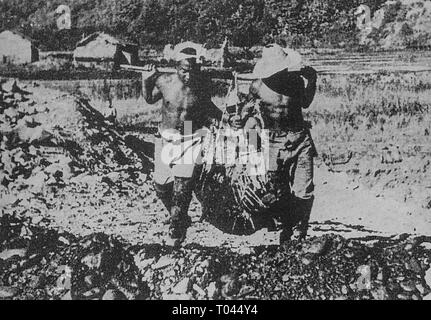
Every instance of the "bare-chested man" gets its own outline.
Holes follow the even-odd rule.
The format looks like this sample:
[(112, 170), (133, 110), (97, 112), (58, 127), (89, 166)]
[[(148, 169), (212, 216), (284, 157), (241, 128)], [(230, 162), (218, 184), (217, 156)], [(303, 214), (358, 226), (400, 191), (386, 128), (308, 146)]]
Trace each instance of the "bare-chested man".
[[(310, 134), (309, 125), (304, 121), (302, 110), (309, 107), (315, 96), (317, 75), (316, 71), (310, 67), (300, 68), (301, 59), (299, 54), (292, 50), (287, 51), (275, 44), (265, 47), (261, 59), (256, 65), (254, 74), (257, 79), (250, 85), (248, 100), (259, 104), (265, 127), (270, 132), (269, 161), (269, 168), (270, 174), (281, 175), (287, 179), (288, 193), (283, 196), (279, 197), (271, 209), (276, 212), (282, 222), (283, 228), (280, 238), (281, 243), (288, 241), (293, 234), (299, 238), (305, 238), (307, 231), (310, 214), (314, 198), (313, 169), (313, 159), (317, 154)], [(246, 126), (248, 119), (235, 117), (230, 122), (236, 127), (242, 127)], [(304, 77), (308, 81), (305, 85)]]
[(198, 158), (200, 154), (203, 136), (199, 130), (205, 127), (209, 128), (213, 121), (221, 120), (222, 112), (211, 102), (211, 80), (202, 73), (195, 57), (186, 53), (180, 53), (181, 57), (177, 59), (179, 63), (176, 73), (160, 73), (157, 69), (144, 81), (143, 88), (146, 101), (152, 105), (162, 99), (162, 105), (161, 109), (162, 119), (159, 129), (159, 135), (156, 140), (154, 181), (156, 192), (170, 213), (170, 223), (169, 234), (174, 247), (179, 245), (185, 240), (187, 228), (192, 224), (188, 212), (196, 179), (201, 168)]

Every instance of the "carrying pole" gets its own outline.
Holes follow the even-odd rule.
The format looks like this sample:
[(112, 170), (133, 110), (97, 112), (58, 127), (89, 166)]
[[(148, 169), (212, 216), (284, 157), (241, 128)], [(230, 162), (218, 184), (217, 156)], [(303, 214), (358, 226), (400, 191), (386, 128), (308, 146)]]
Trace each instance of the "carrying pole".
[[(316, 70), (319, 75), (339, 75), (368, 74), (389, 73), (414, 73), (431, 72), (431, 67), (425, 66), (408, 66), (406, 67), (399, 67), (380, 69), (348, 70), (350, 69), (340, 70), (336, 70), (324, 69)], [(223, 80), (248, 81), (253, 81), (259, 79), (251, 73), (237, 74), (234, 69), (209, 67), (201, 67), (202, 71), (208, 72), (211, 74), (211, 78)], [(144, 78), (146, 72), (150, 72), (151, 70), (149, 66), (120, 65), (120, 67), (125, 70), (140, 72), (142, 73)], [(176, 69), (172, 67), (158, 67), (157, 70), (162, 73), (177, 73)]]

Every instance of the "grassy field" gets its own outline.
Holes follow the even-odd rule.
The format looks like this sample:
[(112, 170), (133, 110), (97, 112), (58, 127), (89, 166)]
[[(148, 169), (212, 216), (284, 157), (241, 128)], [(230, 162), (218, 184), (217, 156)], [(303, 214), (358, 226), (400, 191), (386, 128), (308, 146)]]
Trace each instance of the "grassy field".
[[(376, 193), (386, 194), (403, 201), (411, 201), (423, 208), (430, 209), (431, 203), (429, 193), (431, 174), (430, 158), (431, 152), (431, 73), (383, 74), (342, 76), (338, 75), (322, 77), (319, 81), (318, 94), (306, 114), (313, 124), (313, 134), (321, 159), (339, 158), (351, 152), (352, 158), (347, 164), (333, 165), (327, 162), (332, 170), (346, 172), (365, 184), (376, 189)], [(399, 149), (402, 161), (398, 163), (382, 163), (383, 149)]]
[(416, 74), (409, 74), (399, 75), (395, 74), (387, 75), (378, 75), (326, 76), (320, 79), (316, 98), (307, 114), (316, 127), (317, 139), (323, 142), (376, 143), (410, 144), (429, 141), (424, 132), (430, 130), (431, 80), (431, 74), (427, 73)]

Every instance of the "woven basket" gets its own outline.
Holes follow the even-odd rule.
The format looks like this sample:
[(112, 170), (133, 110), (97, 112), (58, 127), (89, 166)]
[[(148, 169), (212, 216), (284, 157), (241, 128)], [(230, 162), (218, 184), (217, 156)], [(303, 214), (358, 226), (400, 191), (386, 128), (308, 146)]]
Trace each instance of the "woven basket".
[[(288, 193), (288, 186), (280, 186), (281, 179), (272, 173), (268, 173), (267, 169), (268, 165), (261, 144), (250, 146), (242, 130), (236, 130), (230, 127), (227, 120), (229, 116), (226, 105), (222, 120), (217, 130), (209, 133), (205, 140), (203, 150), (203, 168), (198, 184), (198, 197), (202, 204), (204, 217), (211, 223), (225, 232), (235, 234), (251, 234), (273, 221), (269, 213), (272, 202), (276, 201), (282, 189), (284, 193)], [(257, 105), (253, 116), (263, 123), (259, 108)], [(264, 130), (261, 130), (260, 143), (266, 139)], [(236, 88), (231, 87), (228, 97)], [(254, 158), (254, 162), (246, 161), (250, 157)], [(237, 86), (234, 80), (233, 86)], [(239, 105), (236, 110), (239, 112)]]

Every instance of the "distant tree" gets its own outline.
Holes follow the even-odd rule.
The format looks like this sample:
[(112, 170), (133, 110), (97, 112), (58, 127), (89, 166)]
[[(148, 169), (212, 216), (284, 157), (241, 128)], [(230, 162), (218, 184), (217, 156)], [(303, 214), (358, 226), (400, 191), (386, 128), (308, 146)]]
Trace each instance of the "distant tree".
[(196, 3), (199, 15), (195, 28), (196, 40), (202, 43), (206, 43), (210, 47), (215, 47), (220, 45), (224, 39), (225, 36), (231, 36), (231, 31), (228, 26), (230, 17), (236, 12), (238, 5), (235, 1), (223, 0), (218, 1), (204, 0), (196, 1)]
[(226, 26), (229, 31), (231, 39), (235, 45), (239, 46), (250, 47), (260, 43), (265, 33), (265, 25), (263, 19), (264, 16), (265, 0), (242, 0), (238, 2), (238, 6), (236, 10), (229, 19)]
[[(183, 40), (192, 40), (214, 46), (220, 45), (226, 35), (236, 46), (251, 46), (272, 41), (283, 41), (295, 47), (354, 45), (357, 31), (353, 11), (361, 4), (368, 4), (373, 14), (386, 0), (234, 0), (75, 0), (1, 0), (0, 5), (0, 30), (17, 29), (39, 41), (43, 49), (56, 50), (71, 50), (82, 36), (97, 31), (105, 31), (121, 38), (138, 41), (141, 45), (162, 46), (168, 43), (177, 43)], [(56, 26), (54, 12), (59, 4), (67, 4), (72, 9), (72, 29), (59, 31)], [(403, 18), (399, 3), (394, 3), (386, 15), (386, 21)]]

